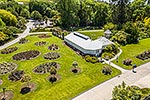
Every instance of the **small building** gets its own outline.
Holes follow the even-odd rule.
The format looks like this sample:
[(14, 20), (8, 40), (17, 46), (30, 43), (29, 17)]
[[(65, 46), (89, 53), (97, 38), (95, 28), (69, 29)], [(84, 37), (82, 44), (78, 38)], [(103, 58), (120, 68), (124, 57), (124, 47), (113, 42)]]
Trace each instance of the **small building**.
[(91, 40), (90, 37), (84, 35), (77, 32), (71, 32), (71, 33), (64, 37), (64, 42), (68, 45), (74, 49), (79, 51), (83, 54), (86, 55), (90, 55), (99, 56), (104, 48), (105, 48), (105, 46), (112, 44), (114, 43), (112, 42), (106, 38), (105, 37), (101, 37), (95, 40)]
[(104, 33), (106, 38), (109, 38), (112, 33), (108, 28)]

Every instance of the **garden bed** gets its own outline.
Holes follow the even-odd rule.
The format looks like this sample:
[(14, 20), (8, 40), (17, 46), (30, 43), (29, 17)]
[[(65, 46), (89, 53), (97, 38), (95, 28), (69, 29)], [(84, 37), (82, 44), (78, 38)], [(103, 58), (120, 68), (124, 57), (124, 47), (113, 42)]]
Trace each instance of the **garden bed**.
[(40, 52), (37, 50), (29, 50), (31, 51), (27, 51), (16, 54), (11, 58), (14, 60), (29, 60), (35, 58), (39, 55), (40, 55)]

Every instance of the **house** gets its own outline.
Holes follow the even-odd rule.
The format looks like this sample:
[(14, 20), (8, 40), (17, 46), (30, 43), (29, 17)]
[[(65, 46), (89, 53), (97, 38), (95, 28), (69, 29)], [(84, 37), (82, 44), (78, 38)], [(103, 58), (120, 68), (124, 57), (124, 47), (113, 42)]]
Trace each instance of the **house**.
[(105, 37), (101, 37), (95, 40), (91, 40), (90, 37), (84, 35), (77, 32), (71, 32), (71, 33), (64, 37), (64, 42), (68, 45), (74, 49), (79, 51), (80, 52), (85, 55), (90, 55), (99, 56), (104, 48), (105, 48), (105, 46), (112, 44), (114, 43), (112, 42), (106, 38)]
[(109, 38), (112, 33), (108, 28), (104, 33), (106, 38)]

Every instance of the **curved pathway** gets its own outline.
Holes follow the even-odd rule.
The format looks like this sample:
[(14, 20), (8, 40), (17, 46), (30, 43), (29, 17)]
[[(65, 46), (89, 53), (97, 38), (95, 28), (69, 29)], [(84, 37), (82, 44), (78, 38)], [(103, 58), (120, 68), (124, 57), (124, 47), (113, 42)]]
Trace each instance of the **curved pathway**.
[[(142, 88), (150, 88), (150, 62), (148, 63), (147, 63), (143, 65), (142, 65), (137, 68), (136, 69), (137, 72), (135, 73), (132, 72), (132, 70), (124, 71), (124, 73), (122, 73), (122, 74), (115, 77), (97, 86), (87, 91), (72, 99), (73, 100), (111, 100), (112, 96), (112, 91), (114, 87), (120, 84), (124, 81), (127, 85), (134, 85), (138, 86)], [(110, 64), (113, 65), (112, 61)]]
[(33, 25), (34, 22), (30, 21), (26, 24), (27, 29), (26, 27), (26, 30), (22, 33), (15, 39), (1, 46), (0, 45), (0, 50), (3, 49), (4, 49), (18, 42), (19, 42), (20, 39), (26, 37), (29, 33), (31, 27), (32, 29)]

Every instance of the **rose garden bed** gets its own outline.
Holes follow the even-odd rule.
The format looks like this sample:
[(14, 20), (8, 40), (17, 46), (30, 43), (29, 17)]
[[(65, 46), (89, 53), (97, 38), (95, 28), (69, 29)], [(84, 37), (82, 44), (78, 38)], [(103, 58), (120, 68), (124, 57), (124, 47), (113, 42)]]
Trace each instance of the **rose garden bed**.
[(13, 72), (10, 74), (8, 78), (9, 80), (14, 82), (19, 80), (24, 76), (25, 72), (23, 71), (17, 71)]
[(16, 54), (11, 58), (14, 60), (29, 60), (34, 58), (38, 56), (39, 54), (40, 56), (40, 52), (37, 50), (29, 50), (31, 51), (27, 51)]
[(39, 42), (36, 42), (35, 45), (38, 46), (42, 46), (46, 45), (47, 42), (43, 41)]
[(50, 52), (45, 54), (44, 53), (44, 58), (49, 60), (53, 60), (59, 58), (60, 56), (60, 54), (56, 52)]
[(13, 52), (17, 50), (19, 48), (15, 47), (10, 47), (12, 48), (8, 48), (1, 50), (1, 54), (8, 54)]
[(54, 44), (51, 45), (47, 48), (50, 50), (58, 50), (59, 49), (58, 45)]
[(4, 62), (0, 64), (0, 75), (4, 75), (10, 72), (12, 72), (19, 66), (17, 64), (10, 62)]
[(19, 44), (24, 44), (28, 42), (29, 42), (29, 40), (24, 38), (21, 38), (19, 42)]
[(143, 60), (145, 60), (150, 59), (150, 50), (146, 51), (144, 51), (144, 52), (136, 56), (136, 58)]
[(51, 35), (45, 34), (41, 34), (37, 36), (40, 38), (47, 38), (51, 37)]
[(59, 64), (55, 62), (46, 62), (48, 63), (44, 63), (39, 65), (33, 69), (33, 72), (36, 73), (40, 74), (49, 73), (51, 69), (51, 67), (53, 67), (57, 69), (57, 71), (60, 67), (60, 64)]
[(26, 94), (35, 90), (36, 90), (37, 86), (35, 83), (29, 82), (31, 83), (24, 84), (21, 89), (20, 92), (22, 94)]

